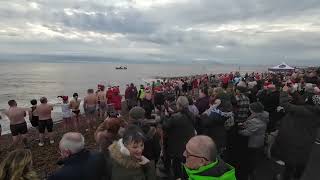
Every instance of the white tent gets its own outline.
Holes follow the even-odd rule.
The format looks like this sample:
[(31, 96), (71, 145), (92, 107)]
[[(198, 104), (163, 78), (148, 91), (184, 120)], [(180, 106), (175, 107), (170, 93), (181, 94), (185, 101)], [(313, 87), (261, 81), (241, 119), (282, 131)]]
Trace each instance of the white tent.
[(276, 66), (270, 68), (267, 70), (276, 72), (283, 71), (292, 71), (296, 69), (292, 67), (283, 62), (283, 63), (280, 64)]

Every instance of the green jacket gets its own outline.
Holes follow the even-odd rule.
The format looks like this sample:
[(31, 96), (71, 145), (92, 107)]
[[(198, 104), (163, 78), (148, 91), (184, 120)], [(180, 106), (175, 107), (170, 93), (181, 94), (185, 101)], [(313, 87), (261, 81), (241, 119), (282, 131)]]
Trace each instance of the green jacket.
[(145, 90), (144, 89), (140, 89), (138, 95), (138, 99), (142, 99), (141, 100), (145, 97)]
[(188, 180), (236, 180), (235, 173), (235, 169), (230, 165), (219, 159), (212, 163), (202, 167), (196, 170), (191, 170), (186, 167), (184, 167), (188, 176)]

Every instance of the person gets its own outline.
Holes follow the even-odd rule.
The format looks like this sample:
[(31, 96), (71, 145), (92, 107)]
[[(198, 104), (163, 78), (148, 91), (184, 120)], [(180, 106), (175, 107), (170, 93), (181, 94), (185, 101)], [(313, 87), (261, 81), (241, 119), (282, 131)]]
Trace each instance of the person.
[(100, 85), (98, 86), (100, 91), (98, 92), (97, 97), (99, 109), (99, 114), (100, 112), (99, 116), (102, 120), (103, 118), (104, 120), (106, 111), (107, 103), (106, 105), (107, 101), (106, 96), (105, 87), (104, 85)]
[(142, 85), (140, 85), (140, 88), (137, 95), (138, 103), (139, 106), (141, 106), (141, 103), (145, 96), (145, 87)]
[(209, 108), (209, 102), (210, 97), (208, 95), (208, 89), (206, 88), (202, 88), (199, 93), (199, 98), (196, 102), (195, 105), (199, 111), (199, 114), (201, 114)]
[(30, 102), (32, 106), (31, 107), (31, 111), (29, 111), (29, 118), (30, 122), (33, 127), (38, 127), (39, 119), (39, 117), (36, 111), (35, 112), (37, 105), (37, 101), (36, 99), (32, 99)]
[(122, 138), (109, 146), (109, 155), (111, 163), (111, 169), (112, 173), (111, 180), (126, 180), (130, 179), (141, 180), (156, 180), (155, 173), (155, 167), (150, 164), (150, 160), (143, 156), (142, 153), (144, 149), (144, 141), (145, 139), (142, 131), (136, 126), (128, 126), (125, 131)]
[(184, 169), (188, 177), (184, 179), (193, 180), (236, 180), (235, 173), (235, 169), (230, 165), (226, 163), (221, 159), (217, 156), (217, 150), (216, 146), (214, 142), (211, 138), (207, 136), (200, 135), (191, 138), (186, 145), (185, 150), (183, 154), (186, 159), (186, 161), (184, 165)]
[(312, 146), (316, 139), (317, 135), (317, 131), (319, 127), (320, 123), (319, 114), (320, 116), (320, 111), (319, 100), (316, 100), (316, 98), (310, 97), (307, 100), (307, 102), (294, 104), (291, 102), (298, 102), (293, 99), (290, 103), (289, 93), (291, 90), (288, 86), (284, 86), (282, 91), (280, 94), (280, 105), (285, 109), (286, 115), (282, 119), (280, 124), (279, 133), (272, 148), (272, 156), (278, 158), (285, 162), (285, 171), (283, 175), (285, 179), (295, 178), (300, 179), (303, 173), (307, 163), (312, 147)]
[(244, 81), (240, 81), (237, 85), (236, 90), (236, 94), (233, 100), (235, 107), (235, 118), (236, 122), (238, 122), (242, 123), (247, 120), (247, 119), (249, 115), (249, 110), (250, 100), (245, 94), (247, 90), (247, 86), (245, 82)]
[(217, 147), (218, 153), (219, 155), (223, 155), (224, 150), (225, 151), (226, 147), (227, 139), (226, 141), (227, 135), (226, 123), (228, 119), (233, 119), (232, 114), (232, 112), (224, 112), (223, 110), (227, 109), (223, 106), (221, 99), (217, 99), (218, 95), (217, 97), (212, 99), (210, 102), (210, 108), (203, 113), (200, 117), (199, 122), (198, 134), (200, 134), (208, 136), (215, 140), (215, 143)]
[(165, 163), (167, 169), (173, 169), (173, 175), (175, 179), (182, 178), (183, 173), (181, 168), (181, 164), (183, 160), (183, 153), (186, 145), (189, 139), (195, 135), (195, 131), (194, 124), (195, 119), (192, 113), (188, 109), (189, 101), (185, 96), (181, 96), (177, 99), (176, 106), (178, 112), (170, 116), (172, 117), (166, 117), (162, 118), (162, 128), (165, 134), (164, 143)]
[(114, 108), (117, 113), (118, 115), (121, 110), (121, 105), (122, 95), (121, 97), (120, 92), (118, 88), (116, 87), (115, 87), (113, 92), (113, 96), (112, 97), (111, 102)]
[(161, 152), (160, 143), (160, 137), (157, 133), (155, 126), (155, 122), (150, 121), (149, 119), (145, 119), (145, 110), (141, 107), (137, 106), (132, 108), (129, 112), (129, 122), (128, 120), (129, 125), (135, 125), (137, 126), (143, 131), (145, 139), (144, 144), (144, 148), (143, 155), (147, 158), (149, 159), (151, 164), (156, 164), (160, 156), (160, 150)]
[(32, 154), (30, 150), (24, 149), (18, 149), (9, 153), (2, 161), (0, 165), (0, 179), (3, 180), (39, 180), (39, 179), (35, 171), (32, 170)]
[(141, 103), (141, 107), (145, 110), (145, 117), (148, 119), (152, 119), (152, 112), (154, 109), (154, 105), (152, 101), (152, 96), (149, 89), (148, 91), (147, 89), (146, 94), (144, 98)]
[(138, 92), (136, 86), (132, 83), (131, 83), (127, 93), (129, 94), (127, 94), (128, 96), (128, 103), (127, 101), (128, 110), (129, 110), (135, 106), (137, 105), (137, 98)]
[(86, 113), (87, 119), (88, 128), (85, 130), (89, 131), (91, 127), (92, 129), (92, 125), (94, 122), (95, 113), (96, 111), (97, 99), (94, 93), (94, 90), (92, 89), (88, 89), (87, 92), (88, 93), (86, 97), (84, 98), (84, 102), (83, 106)]
[(120, 119), (112, 117), (108, 117), (105, 121), (100, 124), (95, 132), (94, 136), (97, 143), (99, 147), (99, 151), (104, 152), (106, 152), (107, 151), (109, 146), (115, 141), (120, 139), (119, 133), (118, 133), (121, 126), (122, 126), (122, 122)]
[(11, 145), (15, 146), (17, 145), (20, 139), (20, 134), (22, 137), (22, 139), (25, 147), (26, 146), (27, 148), (28, 144), (27, 135), (26, 135), (28, 131), (27, 126), (27, 124), (25, 120), (26, 112), (30, 111), (30, 109), (28, 108), (23, 108), (17, 107), (17, 104), (15, 100), (10, 100), (8, 101), (9, 109), (4, 111), (4, 114), (9, 118), (10, 124), (10, 129), (13, 139), (13, 144)]
[(38, 113), (39, 117), (39, 129), (38, 127), (39, 133), (39, 137), (40, 141), (38, 145), (41, 147), (44, 146), (44, 135), (46, 128), (49, 136), (49, 138), (50, 144), (54, 144), (53, 133), (53, 121), (51, 115), (51, 113), (53, 109), (53, 105), (47, 103), (47, 99), (46, 97), (42, 97), (41, 99), (40, 97), (40, 105), (38, 105), (35, 111)]
[(72, 128), (72, 124), (71, 117), (72, 116), (70, 107), (68, 99), (68, 96), (62, 96), (63, 102), (62, 106), (63, 122), (63, 126), (66, 132), (67, 130), (68, 129)]
[(277, 122), (281, 119), (278, 114), (280, 114), (277, 112), (277, 108), (279, 105), (279, 99), (280, 93), (277, 89), (275, 85), (271, 84), (267, 86), (265, 91), (263, 91), (259, 97), (259, 101), (264, 105), (265, 109), (269, 114), (270, 118), (270, 120), (268, 124), (268, 131), (270, 132), (275, 131)]
[(70, 108), (72, 111), (73, 115), (72, 119), (73, 119), (74, 126), (78, 131), (80, 123), (80, 121), (79, 123), (80, 113), (80, 105), (81, 101), (82, 100), (78, 99), (78, 93), (74, 93), (73, 96), (72, 101), (71, 99), (69, 106), (70, 104)]
[(198, 116), (199, 115), (199, 111), (197, 107), (194, 105), (194, 101), (192, 97), (190, 95), (188, 98), (189, 104), (188, 108), (191, 113), (195, 116)]
[(249, 108), (251, 113), (251, 116), (243, 124), (239, 124), (243, 127), (239, 130), (239, 134), (249, 137), (248, 142), (248, 152), (247, 157), (248, 167), (249, 176), (251, 176), (251, 179), (255, 179), (255, 174), (256, 174), (255, 170), (261, 160), (263, 160), (263, 152), (265, 136), (266, 131), (268, 122), (269, 122), (269, 113), (265, 111), (264, 112), (264, 107), (260, 102), (257, 102), (250, 104)]
[(62, 159), (58, 164), (63, 165), (60, 169), (53, 173), (47, 180), (100, 180), (109, 179), (110, 173), (107, 166), (108, 164), (103, 154), (98, 152), (92, 152), (85, 149), (85, 140), (82, 134), (75, 132), (71, 132), (64, 134), (59, 144), (59, 152)]

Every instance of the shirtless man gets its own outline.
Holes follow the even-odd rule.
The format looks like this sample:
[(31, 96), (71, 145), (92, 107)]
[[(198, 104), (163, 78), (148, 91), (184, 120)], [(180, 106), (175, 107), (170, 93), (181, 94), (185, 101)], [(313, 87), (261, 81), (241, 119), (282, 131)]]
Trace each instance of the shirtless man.
[(8, 100), (9, 109), (4, 112), (5, 115), (9, 118), (10, 122), (10, 128), (13, 139), (13, 146), (16, 146), (18, 143), (20, 139), (20, 134), (22, 137), (22, 139), (25, 146), (27, 147), (27, 137), (26, 135), (28, 131), (27, 126), (27, 124), (24, 118), (26, 116), (26, 112), (30, 111), (30, 109), (28, 108), (23, 108), (17, 107), (17, 104), (15, 100), (10, 100), (9, 102)]
[(81, 101), (82, 100), (78, 99), (78, 93), (74, 93), (73, 95), (73, 99), (70, 102), (70, 109), (71, 109), (73, 113), (73, 118), (72, 116), (74, 125), (75, 126), (77, 130), (79, 130), (79, 126), (80, 124), (79, 120), (80, 114), (80, 105)]
[(92, 126), (93, 122), (94, 124), (95, 111), (96, 113), (97, 98), (95, 94), (93, 89), (88, 89), (87, 93), (88, 93), (86, 97), (84, 99), (84, 105), (83, 103), (84, 110), (86, 114), (88, 126), (88, 129), (85, 130), (89, 131)]
[(105, 119), (106, 105), (107, 101), (106, 96), (105, 88), (102, 84), (100, 87), (99, 85), (99, 90), (100, 90), (97, 94), (97, 101), (99, 108), (99, 112), (100, 112), (99, 116), (101, 119)]
[(53, 135), (52, 133), (53, 129), (53, 123), (51, 115), (51, 113), (53, 109), (53, 105), (49, 104), (47, 104), (47, 98), (45, 97), (40, 98), (40, 103), (37, 107), (35, 111), (38, 113), (39, 118), (39, 122), (38, 126), (39, 134), (40, 141), (38, 145), (41, 147), (44, 146), (44, 135), (46, 128), (49, 136), (50, 144), (54, 144)]

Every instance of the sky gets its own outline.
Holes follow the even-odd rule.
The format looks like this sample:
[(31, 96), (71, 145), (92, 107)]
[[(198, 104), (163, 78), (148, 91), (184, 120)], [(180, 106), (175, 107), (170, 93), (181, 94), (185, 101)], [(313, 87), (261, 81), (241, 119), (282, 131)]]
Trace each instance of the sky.
[(65, 55), (106, 57), (119, 59), (170, 62), (178, 62), (191, 61), (195, 62), (208, 61), (238, 64), (276, 64), (284, 61), (290, 64), (320, 64), (320, 0), (314, 0), (179, 0), (0, 0), (0, 55), (30, 54), (35, 55)]

